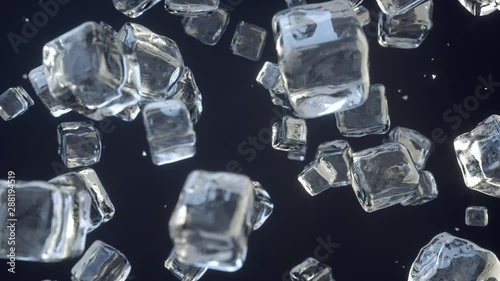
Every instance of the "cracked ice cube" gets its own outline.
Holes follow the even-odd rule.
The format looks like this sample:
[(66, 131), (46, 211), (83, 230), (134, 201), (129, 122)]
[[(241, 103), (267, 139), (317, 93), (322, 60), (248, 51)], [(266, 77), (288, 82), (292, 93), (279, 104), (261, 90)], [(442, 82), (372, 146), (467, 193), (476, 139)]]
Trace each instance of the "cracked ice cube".
[(299, 174), (298, 179), (304, 188), (311, 196), (315, 196), (323, 192), (328, 189), (333, 187), (337, 174), (335, 168), (327, 161), (323, 157), (315, 160), (307, 166), (305, 167), (303, 171)]
[(178, 260), (177, 256), (177, 252), (174, 246), (164, 265), (170, 272), (180, 280), (187, 281), (196, 281), (200, 279), (204, 275), (208, 268), (202, 268), (194, 266), (184, 264)]
[(105, 281), (109, 280), (120, 281), (125, 281), (130, 273), (131, 267), (126, 257), (119, 251), (113, 247), (101, 241), (97, 240), (92, 244), (79, 261), (75, 264), (71, 270), (72, 278), (73, 281)]
[(284, 116), (281, 121), (276, 122), (272, 127), (272, 145), (274, 149), (279, 150), (285, 151), (298, 150), (303, 147), (307, 145), (307, 126), (305, 120), (299, 118), (295, 118), (288, 116)]
[(419, 174), (406, 147), (398, 143), (388, 143), (362, 151), (353, 154), (352, 175), (352, 186), (360, 204), (366, 212), (372, 212), (398, 204), (406, 200), (412, 196), (418, 188), (419, 182)]
[(427, 37), (433, 26), (432, 18), (433, 8), (433, 1), (429, 0), (403, 14), (391, 16), (380, 12), (378, 27), (378, 41), (381, 46), (405, 49), (411, 49), (419, 47)]
[(273, 211), (274, 205), (271, 200), (270, 196), (266, 190), (262, 186), (259, 182), (253, 182), (254, 192), (255, 198), (253, 206), (253, 214), (251, 219), (254, 231), (260, 228), (266, 221)]
[(366, 100), (369, 89), (368, 54), (368, 46), (365, 34), (351, 5), (348, 0), (335, 0), (318, 4), (312, 4), (293, 7), (276, 14), (273, 19), (273, 27), (279, 64), (290, 103), (296, 115), (303, 118), (314, 118), (359, 106)]
[(59, 149), (58, 151), (61, 156), (63, 163), (69, 168), (74, 168), (88, 166), (98, 163), (100, 160), (102, 148), (100, 132), (93, 126), (91, 122), (64, 122), (59, 125), (57, 130), (58, 136)]
[(87, 22), (62, 35), (45, 45), (43, 51), (44, 72), (50, 94), (65, 107), (98, 121), (108, 116), (113, 116), (129, 106), (136, 104), (140, 99), (141, 84), (139, 75), (140, 71), (135, 53), (129, 48), (123, 45), (116, 36), (116, 32), (109, 26), (103, 23)]
[(496, 255), (490, 251), (480, 247), (468, 240), (459, 238), (447, 233), (441, 233), (434, 237), (431, 242), (422, 248), (412, 265), (408, 279), (408, 281), (428, 281), (451, 280), (484, 281), (491, 281), (498, 280), (500, 273), (500, 263)]
[(135, 52), (140, 66), (140, 76), (142, 88), (142, 95), (145, 99), (152, 100), (164, 100), (172, 95), (168, 93), (175, 85), (182, 74), (184, 65), (183, 59), (180, 51), (176, 43), (168, 37), (159, 35), (141, 25), (133, 23), (125, 23), (118, 33), (119, 39), (126, 45)]
[(366, 7), (362, 6), (358, 6), (354, 8), (354, 10), (359, 21), (361, 25), (361, 26), (365, 26), (369, 24), (371, 22), (371, 18), (369, 10)]
[(183, 73), (181, 77), (177, 83), (174, 96), (171, 98), (181, 100), (186, 106), (190, 113), (190, 117), (193, 124), (196, 124), (199, 120), (201, 116), (203, 110), (202, 101), (202, 95), (196, 83), (194, 75), (191, 70), (186, 66)]
[(216, 45), (222, 36), (226, 29), (228, 25), (230, 18), (229, 14), (225, 9), (219, 8), (214, 12), (210, 14), (196, 17), (187, 17), (183, 18), (182, 23), (185, 33), (195, 38), (204, 44), (212, 46)]
[(203, 171), (194, 171), (188, 176), (176, 207), (170, 219), (169, 225), (170, 235), (177, 250), (177, 255), (180, 262), (199, 267), (206, 267), (210, 269), (231, 272), (240, 269), (245, 261), (247, 248), (248, 238), (252, 228), (252, 220), (254, 201), (254, 188), (251, 180), (247, 176), (223, 172), (214, 173)]
[[(91, 205), (91, 200), (88, 193), (71, 187), (60, 187), (44, 182), (37, 181), (27, 182), (19, 181), (15, 183), (16, 207), (15, 213), (10, 213), (7, 208), (7, 204), (0, 204), (0, 219), (8, 224), (0, 229), (0, 255), (5, 258), (10, 252), (12, 245), (8, 245), (10, 234), (8, 219), (17, 219), (15, 226), (16, 237), (15, 254), (17, 260), (40, 262), (57, 262), (81, 255), (84, 251), (87, 229), (90, 223), (89, 216)], [(9, 187), (13, 184), (0, 179), (0, 196), (1, 202), (8, 202)]]
[(380, 84), (375, 84), (370, 87), (370, 93), (367, 100), (363, 104), (356, 108), (336, 113), (337, 127), (342, 135), (348, 137), (360, 137), (375, 134), (384, 134), (390, 129), (390, 123), (389, 110), (385, 92), (385, 87)]
[(472, 189), (494, 197), (500, 198), (500, 115), (492, 115), (485, 120), (478, 124), (478, 126), (470, 132), (461, 135), (456, 138), (454, 142), (454, 146), (458, 162), (461, 168), (466, 186)]
[(236, 28), (231, 44), (231, 50), (234, 55), (237, 55), (254, 61), (258, 61), (261, 57), (264, 48), (267, 35), (267, 31), (264, 29), (258, 26), (241, 21)]
[(32, 86), (36, 94), (47, 109), (49, 109), (51, 116), (58, 117), (71, 111), (71, 109), (64, 106), (56, 99), (51, 95), (47, 85), (47, 81), (44, 74), (43, 66), (39, 66), (31, 71), (28, 76)]
[(90, 226), (87, 232), (93, 231), (103, 223), (109, 221), (114, 215), (115, 209), (108, 195), (95, 171), (91, 167), (77, 172), (71, 172), (55, 177), (48, 182), (58, 186), (70, 186), (74, 187), (79, 191), (85, 191), (89, 193), (92, 201), (90, 213)]
[(419, 185), (416, 192), (409, 198), (405, 201), (400, 204), (406, 206), (415, 206), (424, 204), (429, 202), (437, 198), (439, 193), (433, 174), (427, 171), (419, 171)]
[(143, 118), (152, 159), (154, 164), (161, 165), (172, 163), (192, 157), (196, 154), (196, 135), (193, 129), (193, 125), (191, 121), (189, 112), (185, 104), (181, 100), (172, 99), (167, 101), (150, 103), (145, 106), (143, 112)]
[(113, 0), (114, 7), (119, 11), (129, 17), (134, 18), (138, 17), (148, 10), (161, 1), (162, 0)]
[(500, 2), (496, 0), (459, 0), (459, 1), (469, 12), (475, 16), (485, 16), (490, 14), (500, 9)]
[(288, 7), (291, 7), (303, 5), (307, 4), (306, 0), (285, 0)]
[(169, 13), (176, 15), (187, 16), (193, 17), (194, 16), (199, 16), (211, 13), (217, 9), (219, 5), (219, 0), (165, 0), (165, 7)]
[(28, 108), (34, 104), (32, 99), (22, 87), (13, 87), (15, 88), (10, 88), (1, 95), (0, 96), (0, 115), (4, 121), (8, 121), (13, 119), (21, 115), (28, 110)]
[(336, 172), (336, 178), (332, 184), (332, 188), (333, 187), (345, 186), (351, 184), (351, 176), (350, 171), (352, 162), (353, 154), (352, 150), (348, 142), (344, 140), (337, 140), (330, 142), (326, 142), (319, 145), (315, 158), (318, 159), (322, 158), (330, 164)]
[(303, 146), (300, 149), (296, 150), (292, 150), (288, 151), (288, 156), (287, 156), (289, 160), (298, 161), (304, 161), (306, 157), (307, 153), (307, 145)]
[(465, 221), (466, 225), (471, 226), (473, 226), (484, 227), (488, 225), (488, 210), (486, 207), (478, 206), (471, 206), (466, 209), (465, 216)]
[(273, 104), (285, 108), (290, 109), (288, 100), (278, 65), (270, 62), (265, 62), (256, 79), (257, 82), (262, 85), (265, 89), (269, 90)]
[(291, 269), (289, 274), (292, 281), (335, 281), (332, 276), (332, 271), (330, 267), (324, 264), (322, 264), (318, 261), (312, 258), (308, 258), (300, 264)]
[(377, 2), (384, 14), (389, 15), (400, 15), (406, 13), (412, 9), (420, 5), (426, 1), (424, 0), (377, 0)]
[(387, 136), (383, 141), (386, 142), (398, 142), (404, 145), (408, 150), (418, 170), (424, 169), (427, 161), (431, 152), (432, 146), (432, 141), (420, 133), (414, 130), (408, 128), (400, 127), (396, 127), (391, 130)]

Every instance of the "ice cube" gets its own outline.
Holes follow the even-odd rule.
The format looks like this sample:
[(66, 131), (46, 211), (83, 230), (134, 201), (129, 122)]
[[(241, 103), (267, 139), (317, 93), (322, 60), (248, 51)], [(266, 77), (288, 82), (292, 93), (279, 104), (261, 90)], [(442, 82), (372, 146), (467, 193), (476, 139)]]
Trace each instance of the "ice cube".
[(191, 120), (195, 125), (199, 120), (203, 111), (202, 100), (202, 95), (196, 83), (195, 78), (191, 70), (185, 66), (184, 71), (176, 86), (175, 95), (171, 98), (176, 99), (183, 101), (190, 113)]
[(254, 231), (260, 228), (264, 224), (271, 214), (273, 212), (274, 206), (268, 193), (262, 186), (259, 182), (254, 181), (253, 183), (255, 200), (254, 198), (252, 221), (253, 229)]
[(99, 131), (93, 126), (91, 122), (64, 122), (59, 125), (57, 130), (58, 136), (59, 149), (58, 151), (61, 156), (63, 163), (69, 168), (74, 168), (88, 166), (98, 163), (100, 161), (102, 148), (101, 141), (101, 137)]
[(431, 242), (421, 249), (416, 259), (413, 263), (409, 274), (408, 281), (427, 281), (450, 280), (485, 281), (492, 281), (497, 280), (500, 276), (500, 263), (496, 255), (492, 252), (482, 248), (470, 241), (456, 237), (448, 233), (441, 233), (434, 237)]
[(384, 14), (389, 15), (400, 15), (405, 13), (409, 11), (419, 5), (425, 2), (425, 0), (377, 0), (377, 2)]
[(217, 9), (219, 5), (220, 0), (165, 0), (165, 7), (169, 13), (176, 15), (187, 16), (199, 16), (211, 13)]
[(79, 261), (75, 264), (71, 270), (72, 278), (73, 281), (105, 281), (109, 280), (118, 281), (125, 281), (130, 273), (131, 267), (126, 257), (121, 252), (109, 245), (101, 241), (97, 240), (92, 244)]
[(298, 179), (304, 188), (311, 196), (315, 196), (325, 191), (333, 186), (335, 182), (337, 175), (335, 168), (327, 161), (323, 157), (315, 160), (307, 166), (305, 167), (303, 171), (299, 174)]
[(116, 115), (116, 117), (120, 118), (122, 120), (127, 122), (131, 122), (135, 120), (139, 114), (140, 114), (141, 110), (139, 105), (134, 105), (129, 107), (128, 107)]
[(204, 44), (212, 46), (216, 45), (222, 36), (226, 29), (228, 25), (230, 18), (229, 14), (225, 9), (219, 8), (214, 12), (207, 15), (203, 15), (196, 17), (187, 17), (183, 18), (182, 23), (185, 33), (195, 38)]
[(424, 169), (427, 161), (431, 152), (432, 146), (432, 141), (420, 133), (414, 130), (408, 128), (400, 127), (396, 127), (392, 129), (384, 140), (384, 142), (398, 142), (404, 145), (408, 150), (418, 170)]
[(433, 26), (432, 18), (433, 8), (433, 1), (429, 0), (415, 7), (403, 14), (391, 16), (380, 12), (379, 18), (378, 31), (378, 41), (381, 46), (405, 49), (411, 49), (419, 47), (427, 37)]
[(251, 231), (254, 199), (254, 188), (250, 179), (243, 175), (221, 172), (215, 173), (197, 170), (189, 175), (169, 223), (170, 236), (176, 248), (179, 261), (186, 264), (209, 269), (232, 272), (241, 268), (246, 258), (247, 245), (248, 237)]
[(237, 55), (251, 60), (258, 61), (261, 57), (264, 48), (267, 35), (267, 31), (264, 29), (258, 26), (241, 21), (236, 28), (231, 44), (231, 50), (234, 55)]
[(344, 140), (337, 140), (330, 142), (326, 142), (319, 145), (315, 158), (318, 159), (322, 158), (330, 164), (336, 172), (336, 177), (333, 183), (332, 182), (332, 187), (346, 186), (351, 184), (351, 176), (350, 171), (353, 159), (353, 153), (351, 148), (348, 142)]
[(473, 226), (484, 227), (488, 225), (488, 210), (486, 207), (478, 206), (471, 206), (466, 209), (465, 216), (465, 221), (466, 225), (471, 226)]
[(92, 201), (90, 213), (90, 226), (88, 230), (89, 232), (94, 230), (103, 223), (107, 222), (114, 216), (115, 210), (114, 206), (111, 201), (98, 176), (94, 170), (90, 168), (88, 168), (75, 172), (71, 172), (55, 177), (48, 182), (58, 186), (70, 186), (74, 187), (79, 191), (84, 191), (89, 193)]
[(285, 151), (298, 150), (307, 145), (307, 126), (305, 120), (299, 118), (295, 118), (288, 116), (284, 116), (281, 121), (276, 122), (272, 127), (272, 145), (274, 149)]
[(135, 52), (121, 43), (116, 36), (116, 32), (109, 26), (103, 23), (87, 22), (62, 35), (45, 45), (43, 51), (44, 72), (50, 94), (64, 106), (95, 120), (101, 120), (108, 116), (114, 116), (127, 107), (136, 104), (140, 99), (141, 84), (139, 75), (140, 71)]
[(342, 135), (348, 137), (359, 137), (376, 134), (384, 134), (390, 129), (390, 123), (389, 110), (385, 92), (385, 87), (380, 84), (375, 84), (370, 87), (370, 93), (367, 100), (363, 104), (356, 108), (336, 113), (337, 127)]
[(303, 5), (307, 4), (306, 0), (285, 0), (288, 7), (291, 7)]
[[(4, 226), (0, 229), (0, 256), (5, 257), (10, 254), (12, 246), (10, 242), (11, 231), (16, 233), (15, 256), (16, 260), (39, 262), (57, 262), (79, 256), (84, 252), (87, 229), (90, 224), (89, 219), (91, 200), (88, 192), (78, 190), (73, 187), (60, 187), (44, 182), (37, 181), (27, 182), (18, 181), (14, 183), (0, 180), (0, 196), (1, 202), (10, 202), (7, 198), (12, 198), (9, 186), (15, 185), (15, 197), (16, 205), (15, 212), (5, 204), (0, 204), (0, 219), (4, 222)], [(7, 228), (14, 223), (15, 229)], [(9, 223), (8, 219), (18, 219)]]
[(500, 198), (500, 115), (492, 115), (485, 120), (478, 124), (478, 126), (470, 132), (461, 135), (456, 138), (454, 142), (454, 146), (458, 162), (461, 168), (466, 186), (472, 189), (494, 197)]
[(418, 187), (419, 183), (419, 174), (406, 147), (398, 143), (387, 143), (382, 145), (362, 151), (353, 154), (352, 175), (352, 186), (360, 204), (366, 212), (372, 212), (404, 202), (414, 194)]
[(475, 16), (485, 16), (490, 14), (499, 9), (500, 9), (500, 2), (497, 1), (499, 0), (459, 0), (459, 1), (469, 12)]
[(356, 7), (355, 6), (354, 10), (359, 21), (361, 25), (361, 26), (365, 26), (369, 24), (371, 22), (371, 18), (369, 10), (365, 7), (361, 5)]
[(113, 0), (114, 7), (119, 11), (129, 17), (134, 18), (138, 17), (158, 3), (162, 1), (160, 0)]
[(177, 252), (175, 248), (173, 248), (168, 258), (165, 262), (164, 266), (176, 277), (180, 280), (185, 281), (196, 281), (200, 279), (204, 275), (208, 268), (201, 268), (194, 266), (184, 264), (179, 261), (177, 257)]
[(148, 103), (143, 110), (143, 118), (152, 159), (154, 164), (161, 165), (172, 163), (192, 157), (196, 154), (196, 135), (193, 129), (193, 125), (191, 121), (189, 112), (185, 104), (181, 100), (172, 99), (167, 101)]
[(4, 121), (8, 121), (13, 119), (17, 117), (27, 111), (29, 107), (33, 105), (34, 103), (32, 99), (22, 87), (13, 87), (15, 88), (10, 88), (1, 95), (0, 96), (0, 115)]
[(307, 145), (303, 146), (297, 150), (292, 150), (288, 151), (288, 156), (287, 156), (289, 160), (298, 161), (304, 161), (306, 157), (307, 151)]
[(49, 109), (51, 116), (58, 117), (71, 111), (71, 109), (64, 106), (56, 99), (50, 94), (47, 84), (47, 81), (44, 74), (43, 66), (39, 66), (31, 71), (28, 76), (32, 86), (36, 94), (47, 109)]
[(351, 5), (355, 8), (359, 7), (363, 2), (363, 0), (350, 0)]
[(433, 174), (428, 171), (419, 171), (419, 185), (416, 192), (410, 198), (400, 204), (406, 206), (415, 206), (424, 204), (429, 202), (437, 198), (439, 193)]
[(273, 28), (278, 56), (278, 62), (290, 102), (295, 114), (303, 118), (314, 118), (359, 106), (366, 100), (369, 91), (368, 50), (367, 40), (349, 0), (335, 0), (322, 3), (304, 5), (290, 8), (276, 14), (273, 19)]
[(117, 35), (121, 41), (131, 49), (135, 51), (140, 67), (140, 73), (143, 98), (156, 101), (163, 100), (170, 96), (169, 92), (174, 86), (182, 74), (184, 65), (183, 59), (180, 51), (176, 43), (168, 37), (159, 35), (141, 25), (133, 23), (125, 23)]
[(288, 99), (282, 78), (280, 72), (278, 65), (270, 62), (265, 62), (257, 77), (256, 81), (260, 84), (266, 89), (269, 90), (273, 104), (280, 106), (284, 108), (290, 109)]
[(308, 258), (300, 264), (291, 269), (289, 274), (292, 281), (335, 281), (332, 276), (332, 271), (330, 267), (326, 265), (321, 263), (313, 258)]

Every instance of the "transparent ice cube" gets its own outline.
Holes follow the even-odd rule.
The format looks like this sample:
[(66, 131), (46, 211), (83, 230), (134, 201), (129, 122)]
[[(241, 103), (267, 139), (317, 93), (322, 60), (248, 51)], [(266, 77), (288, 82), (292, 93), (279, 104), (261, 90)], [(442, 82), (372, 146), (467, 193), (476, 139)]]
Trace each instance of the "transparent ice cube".
[(276, 14), (273, 19), (273, 28), (278, 56), (278, 62), (291, 105), (296, 115), (303, 118), (314, 118), (359, 106), (366, 100), (369, 91), (368, 50), (367, 40), (352, 6), (348, 0), (335, 0), (317, 4), (311, 4), (293, 7)]
[(326, 265), (321, 263), (313, 258), (308, 258), (300, 264), (291, 269), (289, 274), (292, 281), (335, 281), (332, 276), (332, 271), (330, 267)]
[(298, 179), (304, 188), (311, 196), (315, 196), (328, 189), (333, 187), (337, 174), (335, 168), (327, 161), (323, 157), (315, 160), (304, 168), (304, 170), (299, 174)]
[(251, 231), (254, 199), (254, 188), (251, 180), (247, 176), (222, 172), (215, 173), (197, 170), (189, 175), (169, 223), (170, 235), (176, 248), (179, 261), (186, 264), (209, 269), (232, 272), (241, 268), (246, 257), (248, 237)]
[(447, 233), (441, 233), (434, 237), (431, 242), (422, 248), (419, 253), (410, 270), (408, 281), (432, 281), (447, 280), (488, 281), (498, 280), (500, 273), (500, 263), (496, 255), (490, 251), (480, 247), (468, 240), (459, 238)]
[(185, 104), (190, 113), (190, 118), (195, 125), (199, 120), (201, 116), (203, 110), (202, 101), (202, 95), (196, 83), (194, 75), (188, 67), (184, 67), (184, 72), (178, 82), (175, 89), (175, 95), (171, 98), (181, 100)]
[(353, 154), (352, 175), (352, 186), (360, 204), (366, 212), (372, 212), (401, 203), (411, 197), (417, 189), (419, 184), (419, 174), (406, 147), (398, 143), (387, 143), (382, 145), (362, 151)]
[[(0, 219), (4, 222), (0, 232), (0, 257), (6, 257), (11, 254), (10, 235), (11, 230), (8, 226), (14, 223), (15, 239), (15, 259), (22, 261), (45, 262), (57, 262), (79, 256), (84, 252), (87, 229), (90, 223), (89, 216), (91, 205), (90, 195), (84, 191), (79, 191), (73, 187), (60, 187), (44, 182), (36, 181), (28, 182), (16, 181), (14, 185), (16, 206), (15, 211), (9, 210), (7, 204), (0, 204)], [(1, 202), (8, 202), (9, 187), (13, 184), (0, 179), (0, 196)], [(18, 219), (14, 222), (8, 222), (8, 219)]]
[(64, 106), (56, 99), (50, 94), (47, 84), (47, 81), (44, 74), (43, 66), (39, 66), (31, 71), (28, 76), (32, 86), (36, 94), (47, 109), (49, 109), (51, 116), (58, 117), (62, 115), (71, 111), (71, 109)]
[(207, 15), (203, 15), (196, 17), (187, 17), (183, 18), (182, 23), (185, 33), (195, 38), (204, 44), (212, 46), (216, 45), (222, 36), (226, 29), (228, 25), (230, 18), (229, 14), (225, 9), (219, 8), (212, 13)]
[(172, 274), (180, 280), (185, 281), (196, 281), (200, 279), (204, 275), (208, 268), (202, 268), (194, 266), (184, 264), (179, 261), (177, 257), (177, 252), (174, 246), (164, 265)]
[(470, 132), (468, 132), (457, 137), (454, 142), (455, 150), (458, 162), (461, 168), (466, 186), (472, 189), (494, 197), (500, 198), (500, 115), (492, 115), (485, 120), (478, 124), (478, 126)]
[(138, 17), (158, 3), (162, 1), (160, 0), (113, 0), (114, 7), (119, 11), (129, 17), (134, 18)]
[(356, 7), (355, 6), (354, 10), (359, 21), (361, 25), (361, 26), (365, 26), (369, 24), (371, 22), (371, 18), (369, 10), (365, 7), (361, 5)]
[(13, 87), (15, 88), (10, 88), (1, 95), (0, 96), (0, 115), (4, 121), (8, 121), (13, 119), (17, 117), (27, 111), (29, 107), (33, 105), (34, 103), (32, 99), (22, 87)]
[(140, 67), (140, 73), (142, 89), (142, 95), (145, 99), (152, 100), (164, 100), (169, 96), (169, 92), (174, 86), (182, 74), (184, 63), (181, 53), (176, 43), (168, 37), (159, 35), (141, 25), (133, 23), (125, 23), (117, 35), (128, 47), (135, 51)]
[(64, 122), (59, 125), (57, 130), (58, 136), (59, 149), (58, 151), (61, 156), (63, 163), (69, 168), (74, 168), (88, 166), (98, 163), (100, 161), (102, 148), (101, 141), (101, 137), (99, 131), (95, 128), (91, 122)]
[(420, 133), (414, 130), (408, 128), (400, 127), (395, 127), (389, 132), (387, 136), (384, 140), (384, 142), (398, 142), (404, 145), (408, 150), (418, 170), (424, 169), (427, 161), (431, 152), (432, 146), (432, 141)]
[(488, 225), (488, 210), (486, 207), (478, 206), (471, 206), (466, 209), (465, 216), (465, 221), (466, 225), (471, 226), (473, 226), (484, 227)]
[(165, 7), (169, 13), (176, 15), (187, 16), (198, 16), (208, 14), (214, 12), (218, 8), (220, 0), (165, 0)]
[(254, 231), (260, 228), (264, 224), (271, 214), (273, 212), (274, 206), (268, 193), (262, 186), (259, 182), (254, 181), (253, 183), (255, 199), (254, 199), (252, 220), (253, 229)]
[(326, 142), (319, 145), (315, 158), (318, 159), (322, 158), (330, 164), (336, 172), (336, 177), (333, 183), (332, 182), (332, 187), (346, 186), (351, 184), (351, 176), (350, 171), (352, 162), (353, 154), (352, 150), (348, 142), (344, 140), (337, 140), (330, 142)]
[(380, 84), (375, 84), (370, 87), (370, 93), (367, 100), (363, 104), (358, 107), (344, 111), (336, 113), (337, 126), (343, 136), (350, 137), (359, 137), (376, 134), (384, 134), (390, 129), (390, 123), (389, 110), (385, 92), (385, 87)]
[(406, 49), (418, 48), (427, 37), (433, 26), (432, 18), (433, 10), (433, 1), (429, 0), (417, 6), (403, 14), (393, 16), (380, 13), (379, 17), (378, 32), (378, 41), (381, 46)]
[(307, 126), (305, 120), (299, 118), (295, 118), (288, 116), (284, 116), (281, 121), (276, 122), (272, 127), (272, 145), (274, 149), (285, 151), (298, 150), (307, 145)]
[(256, 79), (257, 82), (262, 85), (265, 89), (269, 90), (273, 104), (280, 106), (284, 108), (290, 109), (288, 99), (278, 65), (270, 62), (265, 62)]
[(469, 12), (475, 16), (485, 16), (490, 14), (500, 9), (500, 2), (497, 0), (459, 0), (459, 1)]
[(189, 112), (185, 104), (181, 100), (172, 99), (168, 101), (148, 103), (143, 110), (143, 118), (152, 159), (154, 164), (161, 165), (172, 163), (192, 157), (196, 154), (196, 135), (193, 129), (193, 125), (191, 121)]
[(304, 146), (303, 146), (297, 150), (292, 150), (288, 151), (288, 156), (287, 156), (289, 160), (298, 161), (304, 161), (306, 157), (307, 153), (307, 145), (306, 145)]
[(288, 7), (291, 7), (303, 5), (307, 4), (306, 0), (285, 0)]
[(406, 206), (415, 206), (424, 204), (429, 202), (437, 198), (439, 193), (435, 179), (432, 173), (428, 171), (419, 171), (419, 185), (416, 192), (409, 198), (405, 201), (400, 204)]
[(398, 15), (403, 14), (409, 11), (419, 5), (425, 2), (425, 0), (377, 0), (377, 2), (384, 14), (391, 15)]
[(251, 60), (258, 61), (261, 57), (264, 48), (267, 35), (267, 31), (265, 29), (258, 26), (241, 21), (236, 28), (231, 44), (231, 50), (234, 55), (237, 55)]
[(109, 245), (101, 241), (97, 240), (92, 244), (79, 261), (75, 264), (71, 270), (72, 277), (72, 281), (105, 281), (109, 280), (118, 281), (125, 281), (130, 273), (131, 267), (126, 257), (121, 252)]

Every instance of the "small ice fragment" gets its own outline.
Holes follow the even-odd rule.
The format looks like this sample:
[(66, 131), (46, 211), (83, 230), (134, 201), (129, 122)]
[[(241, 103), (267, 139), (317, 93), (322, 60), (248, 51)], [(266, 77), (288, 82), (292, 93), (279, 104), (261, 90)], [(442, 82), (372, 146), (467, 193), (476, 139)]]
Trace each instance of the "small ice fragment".
[(100, 161), (102, 148), (100, 132), (93, 126), (91, 122), (64, 122), (59, 125), (57, 132), (59, 147), (58, 151), (64, 164), (69, 168), (74, 168), (88, 166), (98, 163)]
[(133, 105), (131, 106), (126, 108), (115, 116), (119, 118), (122, 120), (127, 122), (131, 122), (135, 120), (139, 114), (140, 114), (141, 110), (139, 105)]
[(270, 196), (266, 190), (262, 186), (259, 182), (254, 181), (253, 183), (255, 199), (253, 206), (253, 212), (252, 219), (253, 231), (259, 229), (266, 221), (272, 213), (274, 209), (274, 205), (271, 200)]
[(2, 94), (0, 96), (0, 116), (4, 121), (8, 121), (13, 119), (21, 115), (27, 111), (29, 107), (33, 105), (34, 103), (32, 99), (22, 87), (16, 87), (14, 88), (10, 88)]
[(234, 55), (237, 55), (254, 61), (258, 61), (261, 57), (265, 44), (267, 35), (267, 31), (264, 29), (258, 26), (241, 21), (238, 25), (234, 34), (231, 44), (231, 50)]
[(403, 97), (402, 95), (402, 99), (406, 101), (407, 99), (408, 101), (409, 97), (408, 95), (404, 95)]
[(191, 120), (194, 126), (199, 120), (203, 111), (202, 99), (202, 95), (196, 83), (194, 75), (189, 67), (185, 67), (182, 75), (177, 83), (172, 99), (176, 99), (182, 101), (186, 106), (189, 111)]
[(471, 206), (466, 209), (465, 216), (465, 221), (466, 225), (471, 226), (473, 226), (484, 227), (488, 225), (488, 210), (486, 207), (478, 206)]
[(147, 152), (145, 151), (143, 151), (142, 154), (143, 157), (146, 157), (147, 156)]

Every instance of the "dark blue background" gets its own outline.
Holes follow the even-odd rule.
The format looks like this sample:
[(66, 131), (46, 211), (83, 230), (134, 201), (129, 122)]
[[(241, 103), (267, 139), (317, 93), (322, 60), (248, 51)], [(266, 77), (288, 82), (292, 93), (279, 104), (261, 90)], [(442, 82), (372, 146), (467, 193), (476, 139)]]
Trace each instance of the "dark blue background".
[[(453, 111), (445, 120), (443, 114), (472, 95), (479, 84), (477, 77), (492, 74), (493, 80), (500, 81), (500, 44), (497, 39), (500, 25), (500, 12), (483, 18), (474, 18), (456, 0), (436, 1), (434, 17), (435, 27), (423, 45), (417, 50), (386, 49), (379, 46), (375, 37), (376, 24), (372, 23), (366, 28), (370, 45), (370, 70), (373, 83), (382, 83), (386, 85), (392, 125), (413, 128), (430, 137), (436, 128), (441, 128), (447, 136), (446, 142), (437, 144), (426, 168), (434, 173), (441, 193), (437, 200), (419, 207), (393, 207), (370, 214), (363, 212), (349, 186), (330, 190), (314, 198), (307, 195), (296, 179), (306, 162), (288, 161), (285, 153), (272, 150), (268, 138), (270, 123), (276, 119), (268, 93), (255, 82), (255, 77), (265, 60), (276, 61), (274, 45), (269, 35), (262, 60), (254, 62), (230, 54), (229, 45), (236, 24), (242, 19), (270, 30), (272, 15), (285, 7), (284, 0), (220, 0), (228, 5), (233, 2), (230, 25), (217, 47), (208, 47), (183, 33), (179, 17), (168, 14), (160, 4), (134, 21), (115, 11), (110, 0), (73, 0), (60, 7), (60, 11), (26, 44), (21, 45), (16, 55), (6, 37), (10, 31), (21, 35), (22, 17), (30, 18), (41, 9), (36, 1), (4, 0), (0, 38), (2, 75), (0, 81), (2, 91), (14, 85), (24, 85), (37, 103), (24, 115), (10, 122), (0, 122), (0, 178), (6, 178), (8, 170), (15, 170), (18, 180), (47, 180), (55, 176), (54, 163), (61, 163), (57, 150), (56, 127), (62, 121), (86, 120), (73, 113), (54, 119), (39, 101), (22, 75), (41, 64), (43, 44), (85, 21), (105, 21), (117, 29), (127, 21), (141, 23), (156, 32), (174, 39), (180, 47), (186, 63), (193, 71), (203, 95), (204, 111), (200, 122), (196, 125), (198, 153), (195, 158), (162, 167), (155, 167), (149, 158), (141, 155), (147, 146), (141, 117), (129, 124), (112, 118), (112, 133), (104, 133), (104, 150), (101, 162), (94, 166), (116, 207), (116, 217), (87, 236), (87, 246), (98, 238), (123, 251), (132, 265), (131, 280), (176, 280), (162, 265), (172, 246), (169, 238), (167, 224), (187, 174), (194, 169), (217, 171), (226, 170), (229, 163), (253, 179), (261, 182), (271, 195), (275, 204), (275, 211), (265, 225), (251, 235), (247, 260), (243, 268), (236, 273), (208, 272), (202, 280), (281, 280), (284, 273), (307, 257), (327, 253), (321, 246), (320, 240), (340, 244), (324, 262), (332, 267), (336, 279), (340, 281), (407, 280), (408, 271), (419, 250), (436, 234), (445, 231), (473, 241), (500, 254), (499, 200), (467, 189), (456, 161), (452, 144), (456, 136), (471, 129), (491, 114), (498, 113), (500, 88), (474, 110), (459, 118)], [(0, 261), (0, 280), (68, 280), (75, 259), (56, 264), (41, 264), (18, 262), (15, 275), (7, 273), (7, 264)], [(309, 121), (309, 148), (307, 161), (311, 160), (319, 143), (340, 138), (333, 116)], [(483, 205), (489, 208), (490, 225), (484, 229), (464, 226), (464, 211), (468, 205)], [(355, 151), (381, 144), (382, 135), (349, 140)], [(259, 137), (259, 132), (265, 141), (252, 146), (248, 137)], [(369, 10), (378, 12), (375, 1), (365, 1)]]

